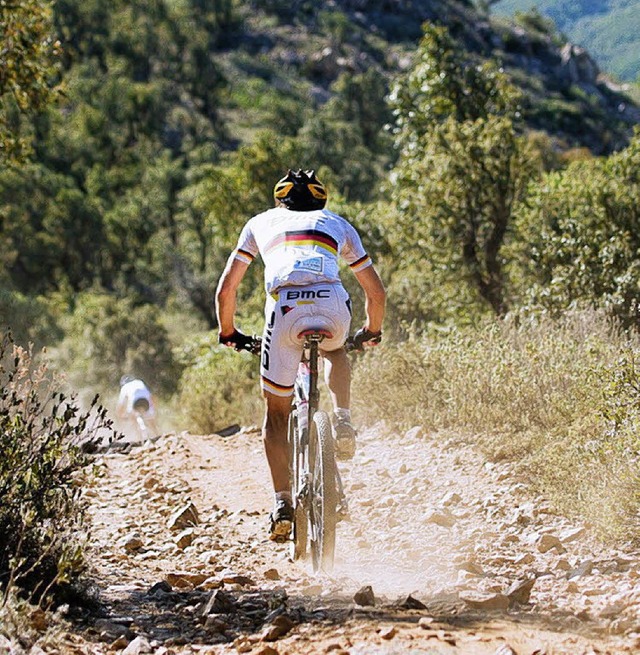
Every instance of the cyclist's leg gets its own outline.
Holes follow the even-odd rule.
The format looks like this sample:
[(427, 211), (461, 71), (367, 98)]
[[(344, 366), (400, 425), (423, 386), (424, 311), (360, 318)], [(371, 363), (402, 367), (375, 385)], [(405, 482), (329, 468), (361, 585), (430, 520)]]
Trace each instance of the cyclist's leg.
[(324, 370), (325, 380), (329, 390), (334, 410), (341, 408), (349, 409), (350, 405), (350, 395), (351, 369), (349, 360), (346, 352), (343, 347), (336, 350), (322, 352), (325, 362)]
[(350, 389), (351, 371), (347, 353), (343, 347), (338, 350), (323, 353), (325, 364), (325, 380), (329, 389), (334, 409), (333, 424), (336, 443), (336, 456), (342, 460), (348, 460), (354, 456), (356, 447), (356, 432), (351, 423), (350, 402)]
[(263, 436), (266, 454), (275, 493), (290, 491), (287, 435), (288, 419), (291, 408), (292, 396), (282, 397), (266, 391), (263, 393), (265, 400), (265, 414), (263, 426)]
[(351, 317), (348, 294), (342, 287), (337, 287), (334, 299), (335, 304), (333, 308), (326, 308), (333, 310), (334, 334), (339, 335), (339, 341), (332, 340), (322, 344), (323, 348), (322, 352), (325, 362), (325, 380), (329, 389), (334, 411), (333, 423), (336, 440), (336, 454), (339, 459), (351, 459), (355, 453), (355, 444), (356, 432), (351, 424), (350, 405), (350, 395), (351, 369), (348, 357), (343, 345), (349, 330)]
[(263, 426), (263, 437), (267, 459), (273, 483), (275, 496), (274, 510), (271, 516), (271, 538), (277, 541), (289, 539), (293, 518), (293, 507), (290, 489), (289, 470), (289, 453), (287, 439), (288, 419), (291, 408), (294, 383), (301, 354), (301, 346), (289, 339), (289, 330), (292, 317), (288, 313), (297, 314), (292, 310), (283, 312), (280, 300), (270, 298), (265, 309), (266, 321), (262, 344), (261, 363), (261, 385), (265, 402), (265, 416)]
[(285, 397), (275, 395), (265, 390), (265, 415), (263, 427), (263, 437), (268, 465), (270, 470), (274, 489), (274, 508), (271, 515), (270, 538), (279, 542), (289, 540), (294, 518), (293, 499), (291, 493), (289, 466), (289, 449), (287, 439), (288, 418), (291, 410), (291, 396)]

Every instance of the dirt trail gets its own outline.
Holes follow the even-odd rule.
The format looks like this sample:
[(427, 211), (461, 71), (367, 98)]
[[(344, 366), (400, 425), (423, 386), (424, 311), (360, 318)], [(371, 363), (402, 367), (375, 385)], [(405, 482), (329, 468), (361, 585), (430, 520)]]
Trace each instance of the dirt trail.
[[(386, 434), (381, 425), (361, 434), (356, 459), (342, 467), (352, 520), (339, 526), (337, 567), (333, 576), (314, 576), (306, 566), (288, 561), (288, 549), (266, 540), (267, 514), (272, 497), (259, 433), (249, 430), (230, 437), (182, 435), (166, 437), (125, 454), (108, 454), (98, 460), (102, 475), (90, 492), (95, 529), (92, 562), (105, 613), (78, 633), (67, 635), (70, 651), (92, 653), (252, 653), (261, 655), (319, 653), (366, 655), (401, 653), (423, 654), (534, 655), (640, 652), (640, 553), (605, 551), (587, 529), (553, 514), (545, 500), (530, 497), (507, 465), (489, 465), (459, 440), (424, 434), (417, 428), (404, 434)], [(181, 531), (168, 528), (173, 515), (191, 502), (197, 508), (198, 524)], [(369, 584), (376, 602), (366, 605), (354, 603), (354, 594)]]

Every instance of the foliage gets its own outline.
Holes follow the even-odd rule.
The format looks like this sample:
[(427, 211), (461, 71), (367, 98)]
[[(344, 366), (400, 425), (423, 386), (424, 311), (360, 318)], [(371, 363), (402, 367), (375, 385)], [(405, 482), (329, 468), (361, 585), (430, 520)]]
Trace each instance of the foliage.
[(124, 374), (140, 377), (155, 391), (168, 393), (175, 389), (179, 371), (173, 358), (167, 333), (160, 320), (159, 309), (150, 305), (136, 305), (131, 298), (121, 299), (103, 292), (86, 292), (77, 297), (75, 307), (65, 331), (66, 337), (57, 355), (59, 366), (76, 371), (75, 387), (79, 389), (106, 390), (117, 388), (120, 377)]
[(190, 431), (209, 434), (233, 424), (251, 425), (259, 420), (262, 407), (259, 391), (259, 362), (257, 358), (246, 353), (236, 353), (229, 348), (217, 345), (217, 338), (213, 335), (195, 340), (182, 349), (182, 361), (186, 366), (180, 381), (177, 399), (177, 404), (186, 426)]
[(0, 71), (0, 162), (21, 161), (31, 150), (21, 122), (21, 115), (40, 111), (55, 100), (59, 92), (57, 84), (57, 64), (60, 53), (60, 44), (54, 36), (51, 3), (46, 0), (6, 0), (0, 4), (0, 38), (3, 50)]
[(75, 580), (84, 567), (83, 551), (84, 507), (77, 482), (87, 462), (80, 448), (81, 442), (92, 439), (99, 428), (109, 427), (104, 410), (94, 401), (88, 412), (81, 412), (73, 398), (68, 398), (60, 392), (61, 380), (51, 377), (45, 365), (35, 366), (30, 352), (12, 344), (9, 337), (5, 336), (0, 347), (0, 449), (2, 453), (0, 460), (0, 581), (6, 594), (13, 584), (26, 590), (38, 601), (53, 592), (60, 593)]
[(361, 421), (386, 420), (403, 428), (423, 424), (430, 431), (468, 435), (492, 460), (505, 459), (517, 463), (519, 473), (526, 477), (537, 491), (548, 496), (559, 508), (592, 520), (608, 538), (629, 538), (630, 518), (637, 515), (640, 453), (637, 389), (640, 383), (636, 366), (640, 343), (618, 331), (601, 312), (567, 312), (558, 321), (546, 315), (487, 322), (484, 327), (435, 331), (401, 343), (387, 344), (372, 355), (358, 359), (354, 377), (355, 408)]
[(640, 318), (638, 278), (640, 272), (637, 255), (640, 250), (640, 130), (628, 148), (608, 158), (573, 162), (564, 170), (550, 173), (533, 186), (528, 201), (519, 208), (517, 224), (519, 258), (526, 272), (523, 276), (521, 294), (524, 300), (556, 310), (567, 308), (577, 302), (590, 303), (607, 309), (623, 320), (626, 325), (638, 327)]
[(0, 324), (0, 331), (10, 330), (16, 343), (25, 346), (30, 343), (34, 343), (39, 348), (60, 338), (60, 330), (48, 305), (42, 298), (34, 298), (13, 290), (0, 286), (0, 316), (5, 324)]
[[(395, 87), (392, 98), (397, 118), (397, 139), (402, 153), (392, 174), (393, 186), (392, 197), (398, 207), (393, 239), (398, 261), (413, 263), (413, 278), (429, 278), (429, 286), (444, 292), (452, 276), (460, 283), (467, 283), (496, 315), (504, 315), (508, 307), (502, 248), (510, 226), (514, 204), (522, 195), (533, 172), (531, 152), (526, 149), (526, 141), (517, 135), (514, 124), (518, 117), (516, 90), (494, 65), (478, 66), (455, 50), (454, 42), (443, 28), (427, 27), (414, 68)], [(407, 272), (401, 270), (397, 273), (404, 278)], [(453, 299), (447, 296), (445, 305)]]

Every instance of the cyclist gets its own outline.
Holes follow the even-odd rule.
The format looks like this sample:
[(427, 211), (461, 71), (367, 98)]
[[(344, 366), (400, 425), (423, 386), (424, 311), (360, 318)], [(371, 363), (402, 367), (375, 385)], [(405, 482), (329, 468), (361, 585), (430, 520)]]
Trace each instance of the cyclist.
[(303, 345), (298, 336), (303, 329), (320, 328), (331, 333), (321, 344), (326, 379), (334, 409), (333, 419), (337, 456), (341, 459), (350, 459), (355, 451), (355, 431), (351, 424), (350, 407), (350, 365), (343, 345), (349, 332), (351, 317), (350, 299), (340, 281), (337, 256), (342, 257), (354, 273), (364, 292), (366, 321), (354, 337), (358, 346), (377, 344), (380, 340), (385, 304), (385, 290), (356, 230), (342, 217), (325, 209), (327, 191), (313, 171), (289, 171), (274, 187), (275, 207), (252, 217), (244, 226), (236, 248), (230, 255), (216, 291), (216, 306), (220, 343), (240, 350), (251, 343), (252, 338), (237, 330), (234, 320), (238, 286), (251, 263), (259, 253), (265, 265), (266, 306), (261, 358), (261, 385), (265, 403), (263, 434), (266, 454), (275, 492), (275, 507), (271, 517), (271, 539), (278, 540), (289, 535), (293, 519), (293, 512), (289, 481), (287, 427), (295, 379)]
[(131, 376), (125, 375), (120, 380), (120, 391), (116, 409), (116, 414), (119, 419), (133, 421), (136, 419), (136, 414), (140, 414), (154, 434), (159, 434), (156, 422), (156, 412), (153, 397), (149, 389), (143, 380), (135, 378)]

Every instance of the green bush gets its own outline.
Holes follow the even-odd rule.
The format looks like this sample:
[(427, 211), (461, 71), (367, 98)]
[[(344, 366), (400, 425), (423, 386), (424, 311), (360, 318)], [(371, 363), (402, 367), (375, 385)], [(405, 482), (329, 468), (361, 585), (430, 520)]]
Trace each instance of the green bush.
[(81, 497), (81, 481), (87, 461), (81, 445), (92, 440), (99, 429), (111, 427), (105, 416), (105, 410), (93, 403), (88, 413), (81, 413), (73, 398), (68, 398), (58, 391), (60, 381), (49, 375), (46, 365), (33, 366), (31, 353), (12, 343), (6, 335), (0, 346), (0, 511), (0, 583), (6, 592), (15, 586), (29, 593), (33, 600), (39, 601), (51, 594), (62, 596), (77, 579), (84, 566), (83, 540), (86, 536), (84, 522), (84, 504)]
[(46, 304), (42, 299), (30, 297), (14, 290), (0, 287), (0, 316), (3, 320), (0, 324), (0, 332), (10, 329), (14, 339), (18, 343), (26, 346), (30, 341), (38, 346), (42, 346), (46, 343), (59, 339), (61, 335), (53, 317)]
[(637, 397), (640, 375), (634, 366), (640, 351), (640, 341), (617, 331), (601, 312), (585, 311), (566, 314), (556, 321), (545, 315), (535, 318), (491, 322), (481, 329), (456, 329), (385, 346), (374, 354), (358, 361), (354, 383), (355, 406), (360, 417), (369, 422), (383, 418), (404, 427), (420, 424), (430, 431), (450, 431), (469, 436), (490, 458), (514, 461), (536, 490), (552, 499), (561, 509), (588, 518), (604, 533), (618, 537), (628, 537), (630, 530), (629, 518), (638, 512), (640, 407)]
[(640, 247), (640, 131), (636, 129), (634, 137), (627, 148), (605, 159), (576, 160), (565, 169), (547, 174), (537, 183), (531, 185), (527, 201), (519, 206), (514, 224), (518, 254), (511, 258), (522, 266), (521, 294), (524, 300), (557, 311), (572, 307), (577, 302), (607, 309), (627, 326), (637, 328), (640, 323), (640, 310), (638, 304), (638, 277), (640, 270), (637, 254)]
[(182, 350), (182, 361), (187, 364), (180, 380), (177, 399), (178, 407), (190, 432), (209, 434), (233, 424), (250, 425), (259, 421), (262, 413), (262, 404), (259, 385), (259, 359), (247, 353), (237, 353), (226, 347), (214, 345), (216, 339), (213, 334), (195, 341)]
[(179, 373), (173, 357), (167, 331), (162, 324), (159, 308), (149, 305), (136, 305), (130, 298), (120, 299), (106, 293), (87, 292), (78, 296), (75, 308), (66, 327), (66, 337), (57, 355), (59, 366), (71, 373), (71, 380), (77, 388), (104, 389), (117, 388), (120, 377), (124, 374), (137, 376), (145, 380), (154, 391), (169, 393), (175, 389)]

